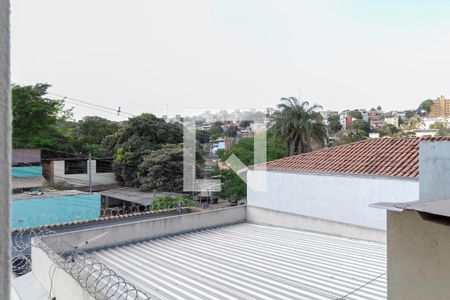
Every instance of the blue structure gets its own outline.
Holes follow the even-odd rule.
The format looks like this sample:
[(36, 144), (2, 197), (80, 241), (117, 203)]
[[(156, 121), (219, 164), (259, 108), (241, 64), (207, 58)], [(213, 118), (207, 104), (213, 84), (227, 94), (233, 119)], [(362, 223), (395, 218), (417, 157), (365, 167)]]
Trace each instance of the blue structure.
[(100, 217), (100, 194), (84, 194), (36, 198), (12, 201), (12, 229), (40, 226), (48, 224), (55, 224), (83, 220), (94, 219)]
[(43, 170), (42, 166), (15, 166), (17, 167), (12, 167), (12, 177), (25, 177), (42, 176), (43, 174)]

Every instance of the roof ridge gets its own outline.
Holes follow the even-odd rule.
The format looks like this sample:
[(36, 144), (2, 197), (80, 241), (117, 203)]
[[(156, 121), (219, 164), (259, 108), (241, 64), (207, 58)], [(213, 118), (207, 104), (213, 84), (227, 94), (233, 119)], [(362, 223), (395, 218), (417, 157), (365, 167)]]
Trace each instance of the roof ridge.
[(419, 173), (418, 161), (419, 153), (419, 144), (423, 141), (450, 141), (450, 137), (386, 137), (374, 139), (367, 139), (347, 144), (322, 149), (315, 151), (295, 155), (271, 161), (265, 164), (267, 169), (272, 170), (284, 170), (305, 171), (329, 173), (343, 173), (373, 175), (405, 177), (413, 178), (418, 177)]

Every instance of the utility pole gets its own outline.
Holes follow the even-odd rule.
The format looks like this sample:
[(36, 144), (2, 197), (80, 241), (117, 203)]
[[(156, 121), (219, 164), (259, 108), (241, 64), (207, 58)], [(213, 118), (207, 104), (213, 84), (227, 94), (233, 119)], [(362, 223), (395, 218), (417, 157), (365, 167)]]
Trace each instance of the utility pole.
[(89, 193), (92, 194), (92, 157), (91, 153), (89, 153), (88, 160), (88, 169), (89, 185)]

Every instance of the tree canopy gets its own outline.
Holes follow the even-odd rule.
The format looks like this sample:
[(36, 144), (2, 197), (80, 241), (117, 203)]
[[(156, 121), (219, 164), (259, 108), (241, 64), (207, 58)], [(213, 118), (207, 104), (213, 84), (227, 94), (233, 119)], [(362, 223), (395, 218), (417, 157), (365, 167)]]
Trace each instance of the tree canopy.
[(318, 111), (322, 107), (318, 105), (314, 105), (310, 106), (308, 102), (300, 102), (296, 97), (290, 97), (288, 98), (282, 98), (277, 110), (273, 115), (274, 122), (273, 129), (276, 135), (280, 137), (286, 144), (289, 150), (289, 154), (291, 155), (308, 152), (323, 147), (327, 136), (327, 131), (325, 126), (322, 122), (322, 116)]
[(137, 173), (139, 165), (142, 163), (144, 155), (150, 153), (147, 151), (158, 150), (165, 144), (178, 144), (182, 142), (183, 138), (183, 133), (181, 125), (176, 123), (166, 123), (164, 119), (161, 119), (151, 114), (142, 114), (142, 115), (132, 118), (113, 136), (109, 138), (104, 142), (108, 144), (110, 152), (115, 153), (114, 168), (116, 172), (117, 181), (127, 186), (139, 186), (139, 182)]
[[(231, 170), (222, 170), (216, 169), (214, 173), (216, 176), (220, 176), (222, 183), (222, 189), (218, 196), (227, 199), (233, 200), (246, 196), (246, 184), (236, 173)], [(245, 165), (250, 166), (254, 164), (254, 137), (246, 137), (239, 139), (238, 143), (233, 145), (230, 149), (217, 152), (221, 161), (225, 161), (233, 154), (237, 156)], [(281, 158), (287, 155), (288, 151), (285, 143), (284, 143), (278, 138), (269, 133), (267, 136), (267, 161), (269, 161)]]
[(73, 149), (77, 152), (85, 154), (92, 153), (94, 157), (101, 157), (108, 156), (108, 151), (103, 143), (106, 137), (113, 135), (119, 130), (119, 124), (110, 120), (96, 116), (87, 116), (74, 125), (71, 133)]
[(426, 112), (426, 113), (430, 113), (431, 112), (431, 108), (433, 104), (433, 100), (429, 99), (425, 100), (419, 105), (419, 110), (422, 110)]
[(358, 110), (353, 110), (349, 112), (349, 114), (352, 118), (357, 119), (361, 119), (363, 118), (362, 113)]
[[(166, 145), (162, 145), (160, 149), (150, 151), (144, 155), (142, 163), (139, 165), (137, 175), (139, 188), (144, 191), (170, 191), (179, 192), (183, 191), (183, 148), (182, 144), (168, 144)], [(196, 159), (196, 172), (199, 177), (202, 173), (203, 160), (200, 152), (197, 152)]]
[(12, 85), (12, 103), (13, 125), (13, 147), (18, 148), (48, 148), (60, 150), (66, 150), (71, 148), (68, 142), (68, 132), (62, 127), (58, 127), (59, 123), (68, 119), (71, 115), (71, 109), (65, 109), (63, 100), (55, 100), (45, 97), (48, 89), (51, 85), (39, 83), (35, 85), (29, 86)]
[(328, 117), (328, 132), (334, 134), (342, 129), (342, 124), (341, 126), (340, 120), (338, 115), (332, 115)]
[(397, 133), (398, 135), (399, 130), (397, 127), (391, 124), (385, 124), (380, 128), (378, 129), (378, 133), (379, 132), (381, 136), (395, 136)]

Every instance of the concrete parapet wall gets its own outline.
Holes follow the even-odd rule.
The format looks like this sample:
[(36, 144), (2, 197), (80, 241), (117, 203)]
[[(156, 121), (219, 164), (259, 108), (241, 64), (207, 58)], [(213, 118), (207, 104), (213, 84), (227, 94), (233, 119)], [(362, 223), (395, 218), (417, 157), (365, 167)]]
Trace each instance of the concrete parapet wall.
[(386, 243), (386, 231), (382, 230), (342, 223), (321, 219), (289, 213), (251, 206), (247, 206), (247, 221), (254, 223), (282, 227), (299, 230), (304, 230), (311, 231), (350, 238), (377, 242)]

